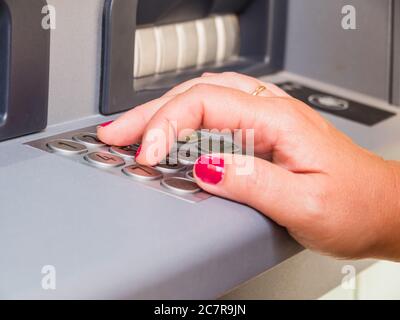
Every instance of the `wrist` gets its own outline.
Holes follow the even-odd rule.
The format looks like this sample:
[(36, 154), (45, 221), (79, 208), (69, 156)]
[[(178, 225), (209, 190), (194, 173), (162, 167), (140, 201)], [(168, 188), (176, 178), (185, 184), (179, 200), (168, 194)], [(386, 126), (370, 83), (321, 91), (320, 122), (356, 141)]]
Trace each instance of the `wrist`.
[(380, 258), (400, 261), (400, 162), (394, 161), (385, 161), (388, 169), (388, 183), (384, 185), (383, 191), (382, 200), (386, 202), (384, 208), (380, 214), (383, 224), (381, 229), (382, 241), (378, 249), (377, 257)]

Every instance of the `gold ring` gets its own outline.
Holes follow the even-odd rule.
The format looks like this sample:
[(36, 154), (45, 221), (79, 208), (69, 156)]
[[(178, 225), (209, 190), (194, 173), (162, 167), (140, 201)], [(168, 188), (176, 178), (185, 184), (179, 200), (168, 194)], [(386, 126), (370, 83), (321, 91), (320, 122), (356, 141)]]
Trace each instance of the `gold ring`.
[(252, 94), (253, 96), (257, 96), (268, 88), (264, 87), (266, 86), (261, 85), (260, 86), (256, 88), (256, 89)]

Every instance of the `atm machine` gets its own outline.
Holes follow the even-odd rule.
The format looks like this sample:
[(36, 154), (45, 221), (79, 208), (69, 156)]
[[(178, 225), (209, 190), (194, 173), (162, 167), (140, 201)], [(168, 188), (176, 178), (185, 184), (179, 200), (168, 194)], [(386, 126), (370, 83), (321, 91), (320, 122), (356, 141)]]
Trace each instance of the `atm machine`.
[[(167, 164), (153, 168), (145, 174), (133, 171), (135, 145), (120, 148), (104, 145), (95, 135), (97, 125), (115, 118), (122, 112), (161, 95), (176, 84), (209, 71), (236, 71), (274, 82), (289, 93), (313, 107), (361, 145), (387, 158), (400, 159), (400, 118), (397, 107), (400, 103), (400, 4), (392, 0), (329, 0), (87, 0), (0, 0), (0, 298), (57, 299), (68, 298), (213, 299), (285, 261), (303, 250), (283, 229), (251, 208), (207, 194), (198, 189), (190, 178), (190, 163)], [(343, 6), (350, 3), (357, 11), (357, 29), (344, 31), (341, 24)], [(51, 30), (41, 26), (49, 5), (54, 10), (55, 28)], [(168, 179), (180, 179), (185, 183), (170, 185)]]

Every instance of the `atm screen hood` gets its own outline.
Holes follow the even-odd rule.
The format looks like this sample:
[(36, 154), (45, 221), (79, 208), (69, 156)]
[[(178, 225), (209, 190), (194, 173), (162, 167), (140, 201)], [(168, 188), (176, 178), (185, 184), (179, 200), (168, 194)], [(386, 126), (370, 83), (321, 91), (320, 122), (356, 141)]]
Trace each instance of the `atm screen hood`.
[(47, 113), (49, 78), (49, 59), (50, 31), (42, 28), (42, 9), (47, 4), (45, 0), (0, 0), (0, 141), (19, 136), (39, 131), (45, 128), (47, 123)]

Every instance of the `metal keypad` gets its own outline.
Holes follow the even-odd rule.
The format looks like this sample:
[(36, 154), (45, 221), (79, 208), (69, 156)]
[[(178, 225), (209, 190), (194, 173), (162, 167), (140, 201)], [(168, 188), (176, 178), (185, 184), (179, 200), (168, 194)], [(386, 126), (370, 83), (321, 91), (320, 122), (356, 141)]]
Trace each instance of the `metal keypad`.
[[(196, 183), (191, 173), (193, 164), (201, 154), (199, 146), (199, 141), (204, 138), (199, 131), (193, 134), (187, 143), (177, 143), (177, 149), (162, 162), (158, 165), (154, 167), (147, 167), (139, 165), (135, 161), (135, 156), (140, 144), (134, 144), (126, 147), (108, 146), (98, 140), (96, 133), (96, 125), (78, 130), (64, 133), (54, 136), (30, 142), (26, 144), (39, 149), (62, 156), (75, 162), (95, 168), (98, 170), (119, 176), (128, 179), (134, 183), (140, 183), (160, 192), (168, 194), (180, 199), (194, 203), (207, 199), (212, 196), (201, 190)], [(191, 152), (190, 158), (186, 157), (189, 145)]]

